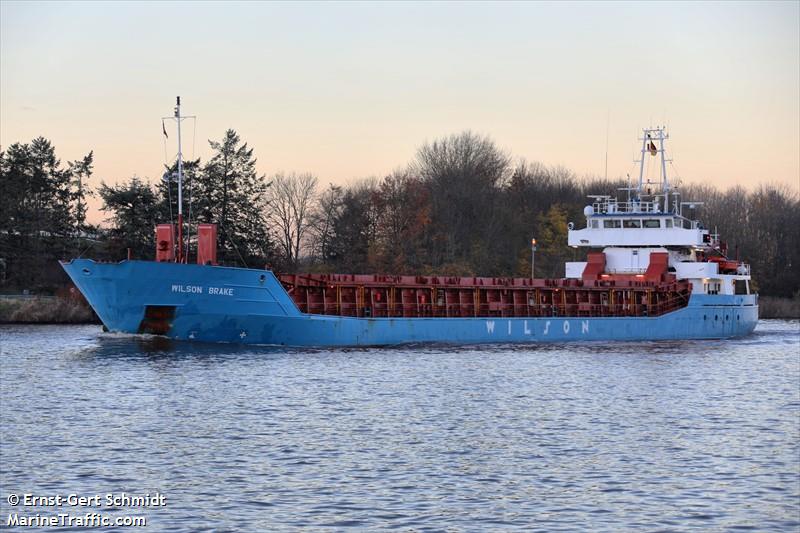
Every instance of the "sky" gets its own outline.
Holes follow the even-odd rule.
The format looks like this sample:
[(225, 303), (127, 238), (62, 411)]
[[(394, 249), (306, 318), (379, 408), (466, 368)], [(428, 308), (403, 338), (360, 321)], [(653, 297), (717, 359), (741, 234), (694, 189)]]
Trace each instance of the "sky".
[[(184, 122), (184, 155), (209, 159), (208, 139), (219, 139), (231, 127), (255, 150), (259, 173), (312, 172), (324, 183), (347, 183), (364, 177), (382, 176), (409, 163), (422, 143), (466, 130), (487, 135), (515, 157), (566, 167), (580, 176), (604, 174), (607, 155), (609, 178), (632, 172), (641, 127), (668, 125), (674, 170), (684, 182), (752, 188), (764, 182), (800, 189), (800, 2), (740, 2), (432, 3), (86, 2), (18, 2), (0, 2), (0, 146), (44, 136), (53, 142), (62, 161), (78, 159), (93, 149), (96, 167), (91, 185), (120, 182), (134, 175), (154, 181), (162, 174), (166, 155), (160, 117), (172, 115), (176, 95), (181, 95), (185, 114), (198, 116), (196, 123)], [(176, 154), (174, 126), (169, 125), (168, 161)], [(96, 223), (104, 218), (94, 198), (89, 220)]]

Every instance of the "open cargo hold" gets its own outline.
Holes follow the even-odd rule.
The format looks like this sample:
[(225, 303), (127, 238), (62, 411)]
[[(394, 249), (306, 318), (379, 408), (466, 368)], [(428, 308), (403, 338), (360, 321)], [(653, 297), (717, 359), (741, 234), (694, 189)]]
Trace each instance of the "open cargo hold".
[(688, 304), (691, 287), (687, 281), (677, 281), (669, 274), (664, 281), (620, 279), (602, 279), (596, 280), (414, 276), (318, 274), (284, 274), (277, 276), (301, 312), (324, 315), (360, 317), (544, 317), (549, 316), (572, 317), (602, 317), (657, 316), (684, 307)]

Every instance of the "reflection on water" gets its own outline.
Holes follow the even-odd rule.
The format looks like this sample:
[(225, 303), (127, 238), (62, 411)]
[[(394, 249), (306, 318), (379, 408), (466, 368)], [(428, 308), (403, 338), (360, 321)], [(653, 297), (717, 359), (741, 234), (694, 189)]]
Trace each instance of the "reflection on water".
[(420, 345), (384, 349), (288, 350), (284, 348), (182, 343), (155, 337), (102, 334), (97, 327), (0, 326), (0, 522), (9, 515), (8, 492), (41, 494), (160, 493), (167, 495), (167, 507), (141, 511), (155, 530), (192, 531), (207, 529), (264, 531), (311, 529), (490, 530), (494, 529), (591, 530), (798, 530), (800, 523), (800, 322), (762, 321), (756, 333), (742, 340), (471, 346)]

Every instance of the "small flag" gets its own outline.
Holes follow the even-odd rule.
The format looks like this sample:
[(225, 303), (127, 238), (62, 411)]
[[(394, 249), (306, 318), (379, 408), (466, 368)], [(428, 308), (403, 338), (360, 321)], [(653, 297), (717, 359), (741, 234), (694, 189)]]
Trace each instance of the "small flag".
[(166, 131), (163, 119), (162, 120), (162, 130), (165, 137), (168, 138), (168, 135)]
[(650, 134), (647, 134), (648, 144), (647, 148), (652, 156), (656, 156), (658, 151), (656, 147), (651, 138)]

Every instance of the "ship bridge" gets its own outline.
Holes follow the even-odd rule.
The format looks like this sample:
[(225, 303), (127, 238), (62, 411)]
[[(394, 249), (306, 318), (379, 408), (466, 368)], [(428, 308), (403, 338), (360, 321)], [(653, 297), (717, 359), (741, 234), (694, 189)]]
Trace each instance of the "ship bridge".
[[(638, 185), (619, 189), (627, 193), (627, 201), (620, 201), (611, 195), (592, 195), (593, 202), (585, 207), (586, 226), (576, 230), (571, 223), (568, 234), (568, 244), (573, 247), (635, 247), (708, 248), (717, 244), (717, 237), (709, 233), (700, 222), (683, 216), (684, 208), (693, 209), (703, 202), (681, 202), (678, 190), (670, 184), (667, 173), (667, 163), (672, 161), (666, 157), (665, 142), (669, 137), (663, 127), (643, 129), (641, 151)], [(647, 166), (658, 168), (660, 174), (655, 182), (646, 177)], [(652, 157), (654, 164), (646, 164)]]
[(609, 246), (630, 247), (654, 246), (673, 247), (707, 247), (713, 244), (714, 238), (703, 226), (701, 222), (687, 218), (675, 212), (664, 212), (660, 201), (637, 201), (619, 202), (611, 196), (593, 196), (595, 201), (583, 209), (586, 220), (584, 228), (568, 230), (568, 245), (575, 247), (605, 247)]

